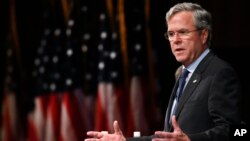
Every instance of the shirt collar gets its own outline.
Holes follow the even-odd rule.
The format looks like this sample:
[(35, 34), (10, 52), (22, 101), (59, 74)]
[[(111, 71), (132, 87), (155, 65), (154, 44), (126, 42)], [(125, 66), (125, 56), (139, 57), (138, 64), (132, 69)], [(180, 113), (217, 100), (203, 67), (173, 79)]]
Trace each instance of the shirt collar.
[[(210, 49), (208, 48), (193, 62), (193, 63), (188, 66), (187, 67), (186, 69), (191, 73), (193, 73), (199, 64), (205, 57), (210, 51)], [(183, 70), (185, 68), (183, 65)]]

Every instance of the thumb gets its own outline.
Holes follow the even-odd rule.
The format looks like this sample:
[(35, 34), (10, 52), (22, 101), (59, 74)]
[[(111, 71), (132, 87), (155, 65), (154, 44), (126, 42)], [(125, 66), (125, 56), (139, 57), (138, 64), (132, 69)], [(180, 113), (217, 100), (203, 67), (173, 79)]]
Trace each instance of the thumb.
[(122, 135), (123, 134), (119, 126), (118, 121), (115, 120), (113, 124), (114, 129), (115, 133), (115, 134), (120, 135)]
[(176, 115), (172, 116), (172, 124), (174, 129), (174, 133), (176, 131), (181, 131), (181, 129), (177, 121), (176, 120), (176, 116), (174, 116)]

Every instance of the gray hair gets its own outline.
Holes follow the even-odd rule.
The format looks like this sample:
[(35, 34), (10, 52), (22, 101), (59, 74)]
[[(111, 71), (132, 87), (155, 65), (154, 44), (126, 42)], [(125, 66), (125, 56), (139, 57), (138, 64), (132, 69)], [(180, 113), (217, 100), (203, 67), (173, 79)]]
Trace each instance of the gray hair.
[(212, 17), (210, 13), (204, 9), (199, 5), (194, 3), (189, 3), (185, 2), (183, 3), (179, 3), (170, 8), (168, 12), (166, 14), (166, 21), (168, 22), (171, 17), (177, 13), (184, 11), (189, 11), (193, 12), (194, 22), (195, 25), (197, 29), (207, 29), (209, 34), (208, 33), (208, 37), (207, 44), (209, 48), (211, 44), (212, 32)]

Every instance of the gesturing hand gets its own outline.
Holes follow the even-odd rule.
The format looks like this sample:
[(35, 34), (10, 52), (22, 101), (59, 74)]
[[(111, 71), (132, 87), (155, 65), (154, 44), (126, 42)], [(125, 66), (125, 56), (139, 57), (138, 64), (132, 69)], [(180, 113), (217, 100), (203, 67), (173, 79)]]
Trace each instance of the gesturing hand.
[(89, 131), (88, 130), (87, 135), (90, 136), (90, 138), (86, 138), (85, 141), (124, 141), (126, 140), (118, 124), (118, 121), (114, 121), (113, 125), (114, 129), (114, 133), (112, 134), (106, 134), (101, 132), (95, 131)]
[(151, 140), (153, 141), (190, 141), (189, 137), (183, 132), (179, 126), (179, 125), (176, 120), (176, 118), (174, 115), (172, 118), (172, 123), (174, 130), (173, 132), (157, 131), (156, 130), (155, 135), (158, 137), (153, 139)]

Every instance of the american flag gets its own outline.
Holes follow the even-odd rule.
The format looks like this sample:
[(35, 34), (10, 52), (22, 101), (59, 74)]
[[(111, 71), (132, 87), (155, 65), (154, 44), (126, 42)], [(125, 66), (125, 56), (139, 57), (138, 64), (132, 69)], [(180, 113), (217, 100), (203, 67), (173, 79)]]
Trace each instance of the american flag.
[(11, 0), (9, 3), (10, 5), (8, 15), (9, 13), (9, 25), (7, 29), (7, 33), (5, 41), (4, 47), (6, 51), (5, 55), (5, 60), (6, 60), (4, 73), (5, 77), (4, 79), (3, 94), (3, 98), (0, 104), (1, 104), (1, 108), (0, 135), (0, 140), (5, 141), (18, 141), (24, 139), (24, 130), (22, 130), (23, 126), (22, 121), (22, 116), (21, 118), (23, 105), (21, 103), (20, 98), (22, 95), (23, 86), (21, 85), (23, 81), (23, 70), (21, 62), (21, 57), (19, 45), (19, 41), (16, 23), (15, 3)]
[(8, 42), (6, 46), (7, 48), (6, 53), (7, 57), (6, 76), (4, 84), (4, 91), (3, 100), (1, 108), (2, 114), (1, 113), (2, 119), (1, 117), (2, 121), (1, 120), (2, 125), (1, 129), (2, 133), (1, 140), (5, 141), (9, 141), (16, 140), (18, 139), (17, 133), (18, 135), (18, 129), (17, 131), (18, 125), (18, 117), (17, 98), (17, 93), (19, 89), (19, 85), (17, 78), (19, 77), (17, 71), (16, 57), (15, 46), (13, 43), (12, 37), (9, 37)]
[[(62, 97), (61, 114), (60, 140), (63, 141), (77, 141), (82, 139), (82, 134), (84, 127), (82, 115), (81, 110), (82, 103), (81, 98), (83, 94), (80, 89), (83, 83), (82, 80), (83, 80), (82, 69), (83, 64), (81, 64), (82, 60), (82, 56), (81, 51), (79, 37), (80, 32), (78, 32), (79, 27), (78, 12), (76, 7), (76, 3), (73, 3), (72, 6), (65, 33), (66, 33), (65, 46), (64, 58), (63, 63), (64, 61), (63, 68), (63, 74), (65, 89)], [(77, 93), (74, 93), (74, 90), (78, 88)]]
[[(83, 100), (81, 103), (82, 112), (84, 123), (84, 130), (82, 130), (82, 133), (85, 133), (90, 130), (93, 130), (95, 125), (95, 106), (96, 102), (97, 80), (97, 67), (98, 57), (97, 42), (98, 36), (99, 34), (97, 33), (98, 29), (97, 22), (98, 12), (97, 2), (95, 1), (90, 0), (80, 1), (80, 20), (79, 18), (80, 24), (80, 46), (82, 54), (83, 60), (82, 58), (83, 64), (83, 87), (84, 93), (82, 98)], [(84, 139), (86, 136), (86, 134), (84, 134)]]
[(28, 134), (28, 140), (33, 141), (56, 140), (59, 136), (60, 114), (60, 99), (59, 90), (62, 89), (63, 84), (63, 80), (60, 65), (62, 63), (61, 56), (63, 52), (62, 44), (62, 40), (63, 28), (60, 23), (58, 17), (57, 12), (58, 9), (52, 10), (52, 6), (51, 9), (45, 9), (43, 15), (43, 32), (40, 44), (37, 49), (37, 54), (34, 60), (34, 68), (32, 73), (34, 84), (34, 93), (37, 95), (34, 99), (34, 110), (29, 114), (28, 119), (29, 123)]
[[(105, 130), (110, 132), (113, 131), (113, 121), (116, 120), (120, 123), (121, 128), (123, 129), (123, 118), (122, 114), (123, 110), (122, 105), (122, 100), (124, 96), (123, 78), (122, 67), (122, 61), (120, 47), (120, 35), (118, 31), (118, 19), (116, 10), (116, 6), (112, 8), (115, 10), (113, 12), (107, 11), (111, 9), (106, 9), (105, 2), (101, 5), (104, 5), (103, 8), (100, 12), (99, 18), (100, 22), (100, 41), (98, 45), (99, 56), (98, 69), (98, 86), (96, 111), (95, 130), (101, 131)], [(111, 3), (115, 5), (115, 3)]]
[(128, 118), (127, 125), (129, 125), (127, 130), (127, 134), (131, 136), (134, 131), (141, 131), (142, 135), (146, 135), (150, 134), (153, 124), (156, 120), (156, 116), (151, 116), (160, 114), (156, 112), (155, 108), (154, 97), (155, 92), (152, 84), (154, 83), (152, 77), (152, 61), (150, 56), (152, 52), (151, 47), (149, 40), (150, 40), (149, 35), (150, 34), (148, 26), (148, 22), (149, 4), (147, 0), (139, 0), (137, 1), (125, 1), (125, 5), (126, 21), (128, 38), (127, 39), (128, 47), (130, 78), (129, 107), (128, 114)]
[(44, 30), (40, 45), (37, 50), (37, 55), (34, 61), (34, 66), (33, 77), (35, 82), (36, 94), (34, 111), (29, 116), (29, 140), (48, 141), (54, 140), (52, 141), (60, 140), (64, 141), (71, 140), (81, 140), (83, 135), (82, 132), (84, 128), (81, 110), (82, 90), (81, 88), (83, 75), (82, 74), (82, 61), (80, 44), (79, 39), (79, 33), (74, 29), (78, 29), (78, 25), (76, 17), (73, 16), (76, 14), (71, 6), (72, 10), (66, 25), (64, 25), (64, 19), (61, 8), (60, 5), (55, 5), (48, 10), (45, 10), (44, 17)]
[[(51, 55), (48, 51), (52, 41), (53, 32), (52, 34), (52, 28), (49, 22), (47, 22), (51, 20), (50, 17), (50, 12), (49, 10), (45, 10), (43, 14), (44, 22), (43, 32), (40, 44), (37, 49), (36, 57), (35, 57), (33, 62), (34, 64), (34, 68), (32, 74), (34, 81), (33, 85), (34, 83), (33, 89), (34, 87), (34, 92), (37, 96), (34, 99), (34, 109), (28, 116), (28, 140), (32, 141), (43, 141), (45, 137), (45, 130), (46, 126), (45, 125), (47, 117), (47, 110), (49, 97), (48, 94), (50, 90), (49, 87), (49, 68), (51, 59)], [(51, 87), (52, 89), (52, 84)]]
[[(34, 60), (34, 69), (33, 74), (35, 99), (34, 100), (35, 105), (34, 109), (29, 115), (29, 141), (48, 141), (52, 140), (73, 141), (82, 140), (85, 136), (85, 132), (93, 129), (99, 131), (106, 130), (111, 132), (113, 129), (113, 121), (117, 119), (125, 135), (131, 136), (134, 130), (139, 130), (144, 134), (148, 134), (150, 125), (149, 118), (152, 110), (146, 112), (145, 107), (151, 109), (151, 99), (149, 85), (147, 60), (146, 29), (145, 24), (144, 1), (123, 3), (123, 0), (110, 0), (94, 2), (90, 0), (84, 1), (71, 1), (68, 9), (69, 13), (62, 16), (62, 10), (54, 5), (45, 10), (44, 19), (44, 28), (40, 44), (37, 49), (37, 54)], [(121, 10), (121, 5), (124, 6), (127, 18), (123, 28), (127, 27), (127, 31), (121, 32)], [(124, 71), (128, 71), (124, 64), (128, 58), (123, 57), (129, 55), (129, 82), (127, 87), (125, 79), (128, 79)], [(129, 54), (122, 51), (121, 39), (126, 39)], [(128, 34), (127, 39), (123, 34)], [(128, 10), (132, 7), (132, 11)]]

